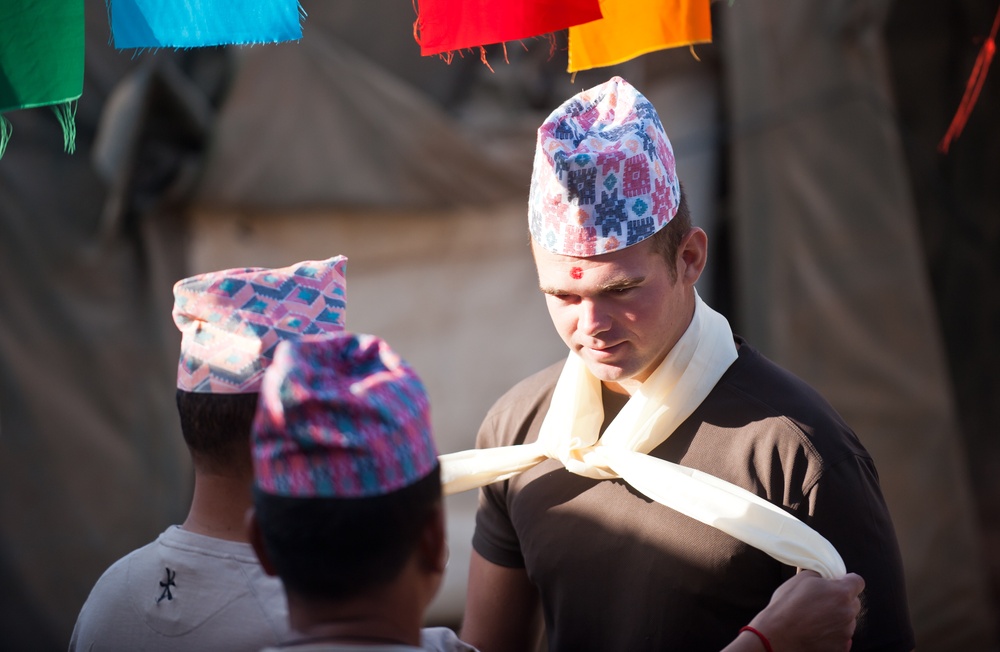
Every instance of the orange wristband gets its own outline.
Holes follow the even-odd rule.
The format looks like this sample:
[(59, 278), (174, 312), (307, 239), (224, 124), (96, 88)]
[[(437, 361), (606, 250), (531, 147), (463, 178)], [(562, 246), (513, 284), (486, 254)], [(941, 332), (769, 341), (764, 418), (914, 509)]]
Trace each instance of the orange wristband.
[(745, 631), (753, 634), (757, 636), (765, 648), (766, 652), (774, 652), (767, 638), (760, 631), (755, 628), (748, 625), (743, 627), (739, 631), (741, 633)]

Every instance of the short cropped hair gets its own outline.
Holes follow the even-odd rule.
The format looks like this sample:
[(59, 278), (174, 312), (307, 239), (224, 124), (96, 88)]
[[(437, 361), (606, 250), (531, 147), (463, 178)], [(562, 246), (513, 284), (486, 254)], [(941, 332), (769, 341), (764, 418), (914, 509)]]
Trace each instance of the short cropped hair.
[(428, 475), (411, 485), (382, 496), (359, 498), (291, 497), (271, 495), (254, 487), (254, 507), (265, 551), (287, 591), (312, 600), (339, 601), (363, 595), (396, 579), (419, 544), (421, 533), (442, 499), (440, 467), (436, 466)]
[(651, 236), (651, 240), (653, 244), (653, 252), (663, 256), (667, 263), (672, 281), (677, 281), (676, 262), (679, 246), (692, 227), (690, 211), (682, 185), (680, 188), (680, 198), (677, 213), (669, 223)]
[(243, 473), (251, 470), (250, 447), (250, 434), (258, 399), (258, 393), (229, 394), (197, 393), (177, 389), (176, 399), (183, 437), (191, 453), (194, 463), (202, 470), (215, 473)]

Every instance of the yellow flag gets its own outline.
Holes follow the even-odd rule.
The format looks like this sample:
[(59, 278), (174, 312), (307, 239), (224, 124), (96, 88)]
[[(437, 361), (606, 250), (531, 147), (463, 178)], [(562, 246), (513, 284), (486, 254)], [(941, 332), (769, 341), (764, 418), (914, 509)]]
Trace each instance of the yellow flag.
[(710, 0), (601, 0), (600, 5), (603, 18), (569, 29), (569, 72), (617, 64), (655, 50), (711, 42)]

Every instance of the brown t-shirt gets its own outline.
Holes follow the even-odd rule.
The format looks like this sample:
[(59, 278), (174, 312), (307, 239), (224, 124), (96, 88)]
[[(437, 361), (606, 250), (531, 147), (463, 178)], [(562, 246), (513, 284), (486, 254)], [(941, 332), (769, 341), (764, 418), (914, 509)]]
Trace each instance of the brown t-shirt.
[[(767, 604), (775, 588), (795, 570), (721, 532), (649, 500), (621, 480), (599, 481), (569, 473), (557, 461), (548, 460), (520, 475), (482, 489), (473, 546), (488, 561), (506, 567), (524, 567), (541, 596), (549, 645), (551, 650), (670, 650), (718, 652)], [(858, 573), (867, 581), (862, 615), (851, 652), (911, 650), (914, 646), (897, 543), (871, 458), (848, 426), (816, 391), (739, 340), (739, 357), (700, 406), (652, 455), (701, 470), (745, 488), (785, 508), (825, 536), (841, 554), (849, 571)], [(493, 406), (480, 429), (476, 445), (483, 448), (535, 441), (563, 363), (558, 363), (519, 383)]]

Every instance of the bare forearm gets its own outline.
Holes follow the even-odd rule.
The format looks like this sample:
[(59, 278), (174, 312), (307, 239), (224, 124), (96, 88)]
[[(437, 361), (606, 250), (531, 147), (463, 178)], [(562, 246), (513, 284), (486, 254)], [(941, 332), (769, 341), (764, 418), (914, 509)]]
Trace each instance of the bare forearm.
[(470, 568), (465, 617), (460, 638), (483, 652), (525, 652), (535, 648), (540, 633), (540, 622), (537, 592), (523, 569), (501, 567), (488, 562), (473, 550)]
[(766, 649), (760, 639), (755, 635), (749, 632), (741, 632), (736, 639), (724, 648), (721, 652), (766, 652)]

